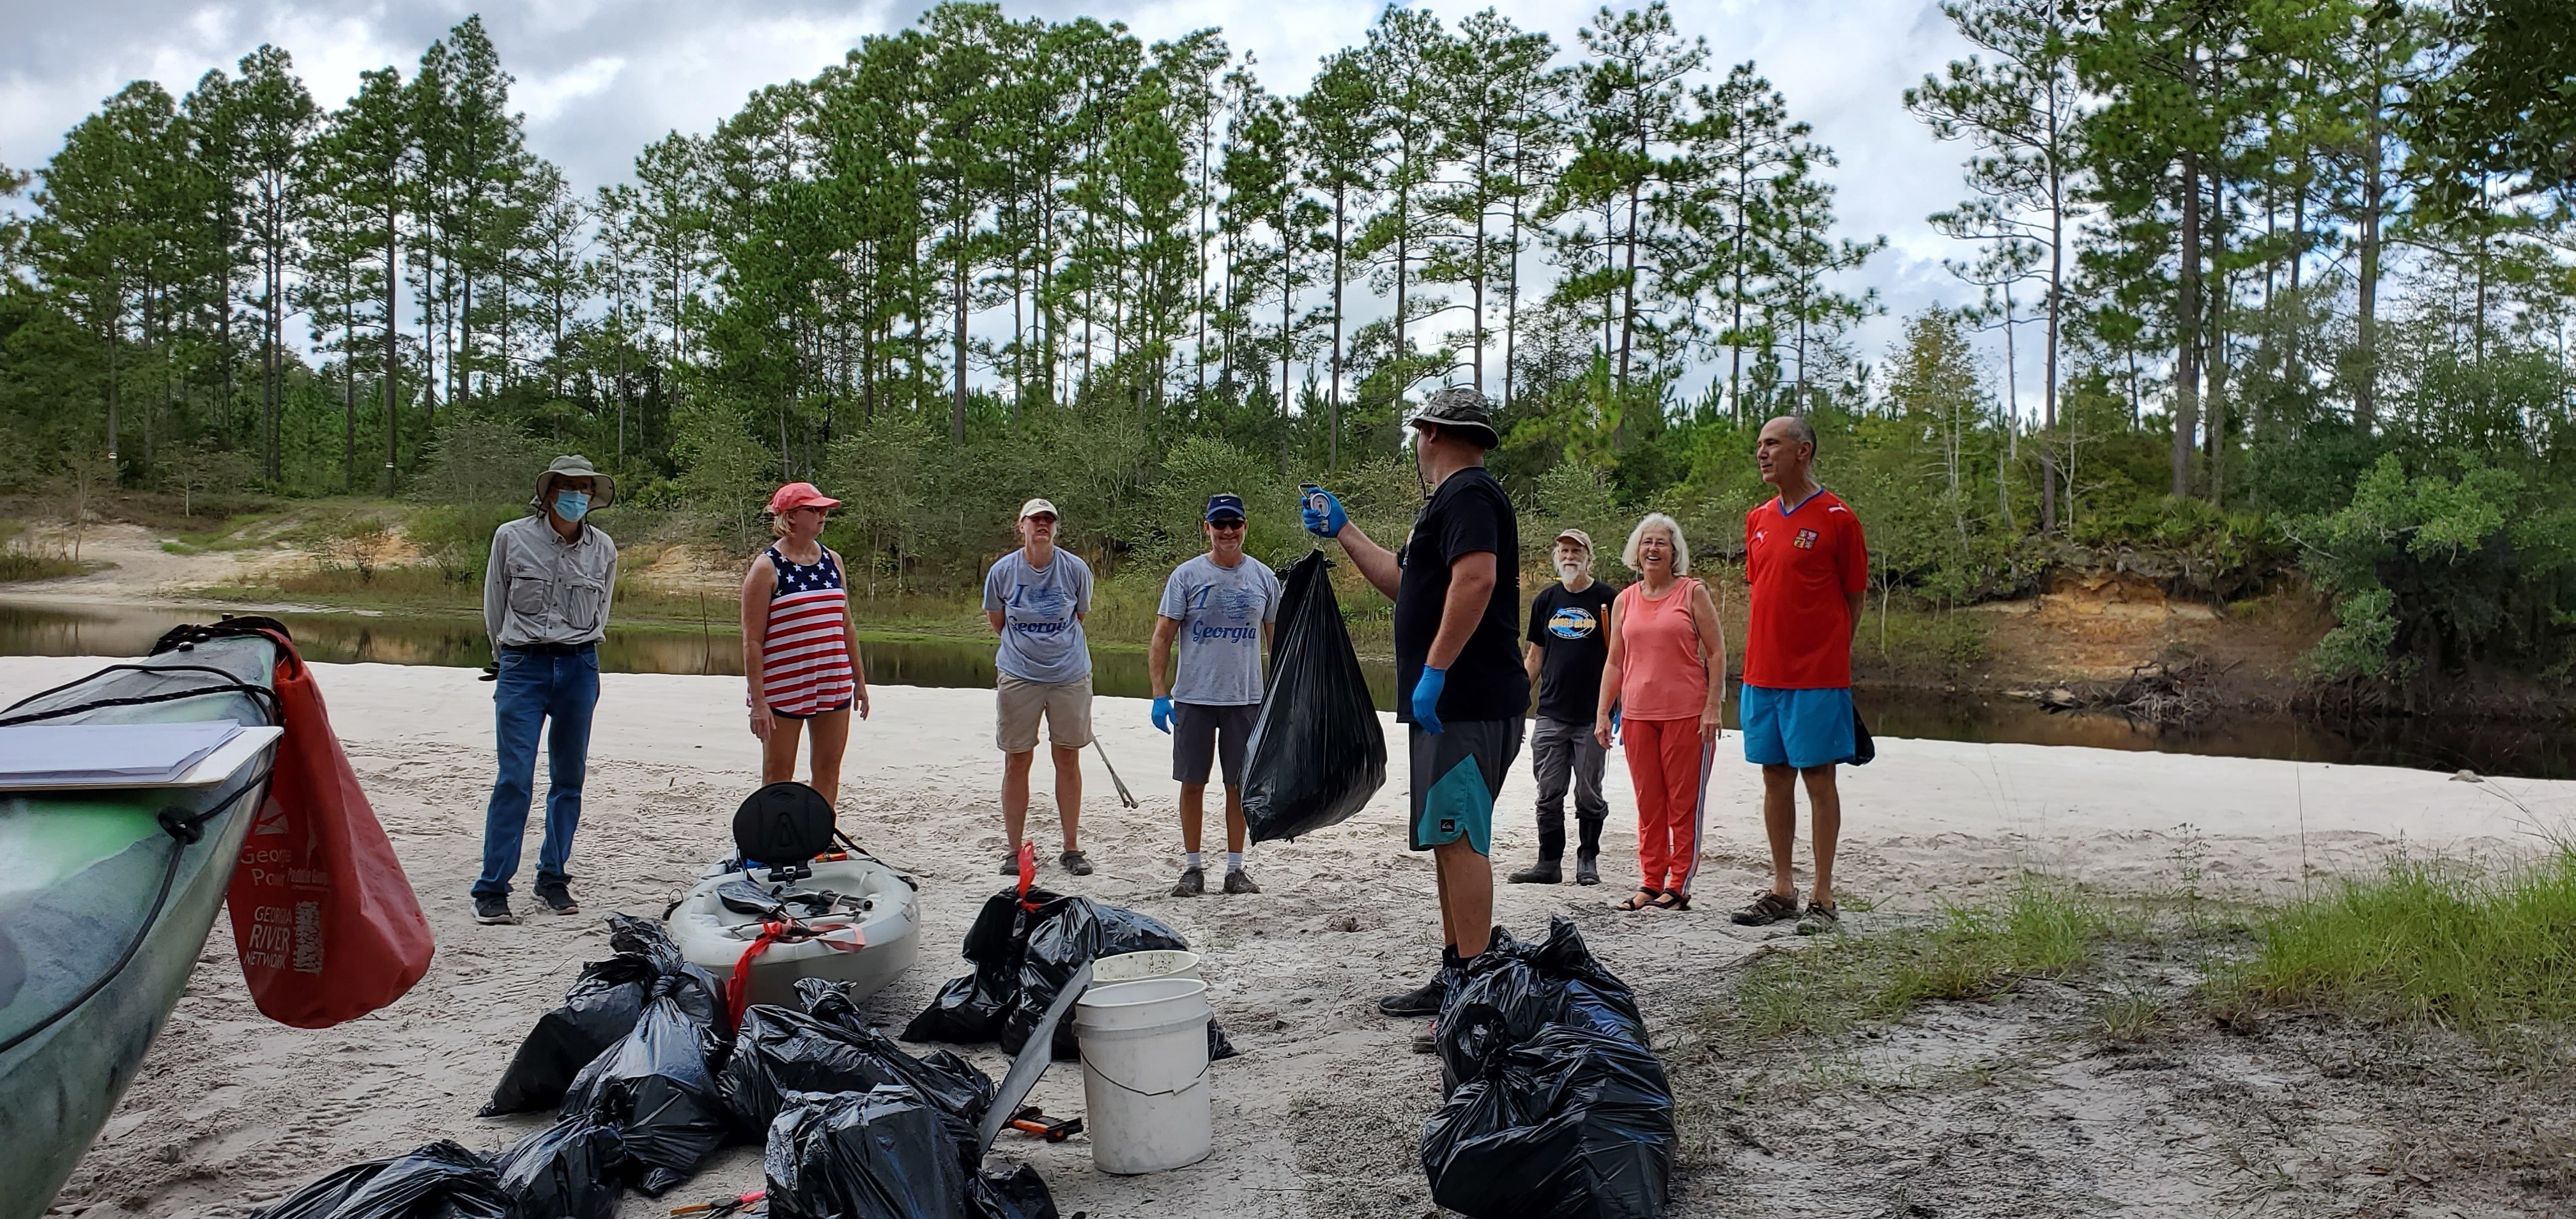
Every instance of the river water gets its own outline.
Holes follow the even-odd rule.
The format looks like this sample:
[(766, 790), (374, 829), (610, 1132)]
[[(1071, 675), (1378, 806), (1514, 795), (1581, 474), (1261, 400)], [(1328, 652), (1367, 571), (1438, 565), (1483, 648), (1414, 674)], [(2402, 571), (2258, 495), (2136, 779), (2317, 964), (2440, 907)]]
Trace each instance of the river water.
[[(2189, 730), (2140, 725), (2115, 715), (2051, 713), (2019, 699), (1863, 688), (1856, 699), (1873, 731), (1883, 736), (1977, 742), (2045, 744), (2409, 767), (2543, 778), (2576, 778), (2576, 749), (2552, 723), (2393, 717), (2322, 723), (2284, 714), (2227, 713)], [(281, 614), (303, 654), (310, 660), (479, 667), (490, 658), (481, 623), (469, 617), (398, 617), (347, 613)], [(0, 655), (142, 656), (159, 635), (177, 623), (209, 621), (220, 611), (137, 607), (70, 607), (0, 601)], [(740, 645), (734, 631), (652, 625), (614, 627), (600, 649), (602, 668), (608, 671), (740, 675)], [(863, 653), (871, 683), (988, 689), (994, 682), (991, 642), (935, 637), (863, 638)], [(1142, 698), (1151, 693), (1142, 651), (1102, 648), (1094, 650), (1095, 688), (1101, 694)], [(1392, 664), (1363, 659), (1373, 696), (1381, 709), (1394, 706)]]

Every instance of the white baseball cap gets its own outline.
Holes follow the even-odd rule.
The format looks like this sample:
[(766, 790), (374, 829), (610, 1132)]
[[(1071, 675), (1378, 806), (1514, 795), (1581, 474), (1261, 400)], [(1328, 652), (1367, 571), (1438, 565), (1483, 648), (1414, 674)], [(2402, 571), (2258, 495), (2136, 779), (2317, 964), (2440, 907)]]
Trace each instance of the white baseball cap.
[(1049, 500), (1042, 498), (1032, 498), (1024, 503), (1018, 515), (1020, 519), (1043, 514), (1061, 518), (1061, 513)]

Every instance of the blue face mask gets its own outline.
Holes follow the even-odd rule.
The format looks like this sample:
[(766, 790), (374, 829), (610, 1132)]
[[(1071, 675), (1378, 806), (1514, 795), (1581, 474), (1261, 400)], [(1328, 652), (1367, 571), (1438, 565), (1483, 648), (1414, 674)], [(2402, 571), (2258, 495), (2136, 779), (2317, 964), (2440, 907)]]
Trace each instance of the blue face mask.
[(567, 521), (578, 522), (587, 514), (590, 500), (588, 493), (573, 489), (559, 490), (553, 504), (554, 512)]

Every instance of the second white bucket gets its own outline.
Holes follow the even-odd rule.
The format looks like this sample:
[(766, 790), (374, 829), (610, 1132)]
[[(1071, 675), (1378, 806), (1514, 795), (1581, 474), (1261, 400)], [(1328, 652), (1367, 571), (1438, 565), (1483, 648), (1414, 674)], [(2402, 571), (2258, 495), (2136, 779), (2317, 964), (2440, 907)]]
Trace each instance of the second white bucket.
[(1084, 1068), (1086, 1120), (1096, 1166), (1108, 1173), (1130, 1175), (1163, 1171), (1198, 1162), (1211, 1153), (1212, 1141), (1207, 1025), (1211, 1017), (1204, 982), (1186, 976), (1091, 986), (1078, 1001), (1073, 1015)]
[(1183, 977), (1204, 980), (1199, 970), (1198, 953), (1184, 950), (1148, 950), (1097, 958), (1092, 963), (1092, 984), (1094, 988), (1121, 983), (1168, 977)]

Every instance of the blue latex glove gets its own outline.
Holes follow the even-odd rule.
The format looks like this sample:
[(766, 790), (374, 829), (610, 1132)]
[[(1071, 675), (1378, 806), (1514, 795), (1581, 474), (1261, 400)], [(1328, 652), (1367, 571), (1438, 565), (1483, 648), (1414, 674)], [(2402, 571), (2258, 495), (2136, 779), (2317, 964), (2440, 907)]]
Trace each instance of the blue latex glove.
[(1612, 736), (1614, 743), (1618, 738), (1622, 716), (1620, 708), (1613, 707), (1610, 718)]
[(1152, 699), (1151, 717), (1154, 727), (1167, 734), (1171, 733), (1174, 716), (1173, 700), (1168, 696), (1157, 696)]
[(1437, 714), (1437, 705), (1445, 683), (1445, 669), (1424, 666), (1410, 697), (1415, 724), (1427, 733), (1438, 735), (1444, 730)]
[(1310, 533), (1327, 538), (1336, 537), (1347, 522), (1347, 514), (1337, 498), (1329, 491), (1319, 487), (1310, 486), (1305, 489), (1301, 514), (1304, 526)]

